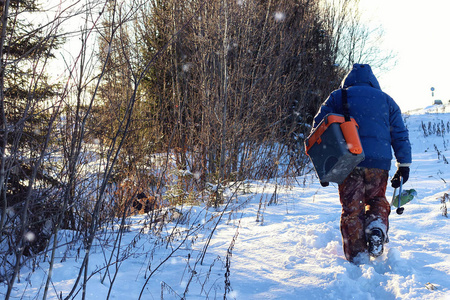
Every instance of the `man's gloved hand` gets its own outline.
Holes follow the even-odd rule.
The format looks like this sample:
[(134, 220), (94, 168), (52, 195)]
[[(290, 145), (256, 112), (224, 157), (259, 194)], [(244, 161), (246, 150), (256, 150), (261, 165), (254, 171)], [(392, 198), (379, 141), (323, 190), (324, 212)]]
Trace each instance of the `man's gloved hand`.
[(410, 169), (409, 167), (399, 167), (396, 172), (391, 181), (391, 185), (393, 188), (397, 188), (400, 187), (400, 175), (403, 179), (403, 184), (404, 182), (405, 184), (409, 177)]

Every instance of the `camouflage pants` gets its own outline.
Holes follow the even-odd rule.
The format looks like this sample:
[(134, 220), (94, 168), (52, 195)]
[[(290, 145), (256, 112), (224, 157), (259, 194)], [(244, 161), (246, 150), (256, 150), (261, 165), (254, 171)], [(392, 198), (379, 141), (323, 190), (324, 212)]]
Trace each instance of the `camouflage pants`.
[(387, 170), (371, 168), (363, 168), (357, 167), (339, 186), (339, 194), (342, 207), (341, 221), (340, 225), (343, 241), (344, 252), (347, 260), (353, 262), (356, 256), (361, 253), (367, 253), (368, 249), (366, 238), (366, 232), (374, 227), (381, 228), (386, 236), (388, 231), (388, 217), (390, 213), (390, 205), (385, 196), (388, 178), (389, 174)]

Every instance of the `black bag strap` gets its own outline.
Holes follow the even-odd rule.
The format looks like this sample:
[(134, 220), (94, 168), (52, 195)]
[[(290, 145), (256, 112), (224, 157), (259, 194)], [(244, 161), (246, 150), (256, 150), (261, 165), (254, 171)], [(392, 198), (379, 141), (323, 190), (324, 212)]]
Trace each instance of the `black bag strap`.
[(348, 101), (347, 96), (347, 89), (345, 88), (343, 88), (341, 89), (342, 93), (342, 99), (343, 109), (344, 117), (346, 122), (350, 121), (350, 114)]

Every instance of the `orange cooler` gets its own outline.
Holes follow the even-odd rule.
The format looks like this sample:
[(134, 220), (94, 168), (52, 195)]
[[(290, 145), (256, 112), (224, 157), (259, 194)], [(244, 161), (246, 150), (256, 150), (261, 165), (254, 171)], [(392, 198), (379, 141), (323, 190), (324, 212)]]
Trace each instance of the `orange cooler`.
[(346, 122), (344, 116), (337, 114), (328, 114), (311, 133), (305, 141), (306, 154), (310, 157), (320, 181), (323, 182), (333, 182), (341, 184), (354, 168), (365, 158), (363, 149), (359, 137), (357, 129), (358, 125), (352, 117), (350, 122)]

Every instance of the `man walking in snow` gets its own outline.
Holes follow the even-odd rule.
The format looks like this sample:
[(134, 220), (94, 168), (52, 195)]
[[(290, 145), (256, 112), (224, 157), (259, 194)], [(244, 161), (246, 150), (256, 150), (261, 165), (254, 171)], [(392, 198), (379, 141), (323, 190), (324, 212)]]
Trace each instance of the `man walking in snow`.
[(369, 65), (365, 64), (354, 64), (353, 68), (344, 79), (339, 90), (334, 91), (322, 105), (314, 120), (313, 127), (317, 126), (326, 114), (331, 113), (343, 114), (342, 89), (347, 89), (347, 96), (350, 115), (355, 119), (359, 126), (359, 133), (366, 160), (361, 162), (339, 186), (339, 195), (342, 206), (341, 222), (340, 226), (343, 239), (343, 246), (345, 255), (348, 260), (357, 264), (368, 260), (368, 255), (375, 257), (382, 255), (389, 227), (388, 218), (390, 211), (390, 205), (385, 196), (392, 156), (391, 146), (392, 147), (397, 161), (397, 170), (390, 184), (395, 188), (400, 186), (400, 176), (404, 183), (408, 180), (411, 161), (411, 148), (408, 132), (404, 124), (399, 107), (392, 98), (381, 90), (380, 86)]

